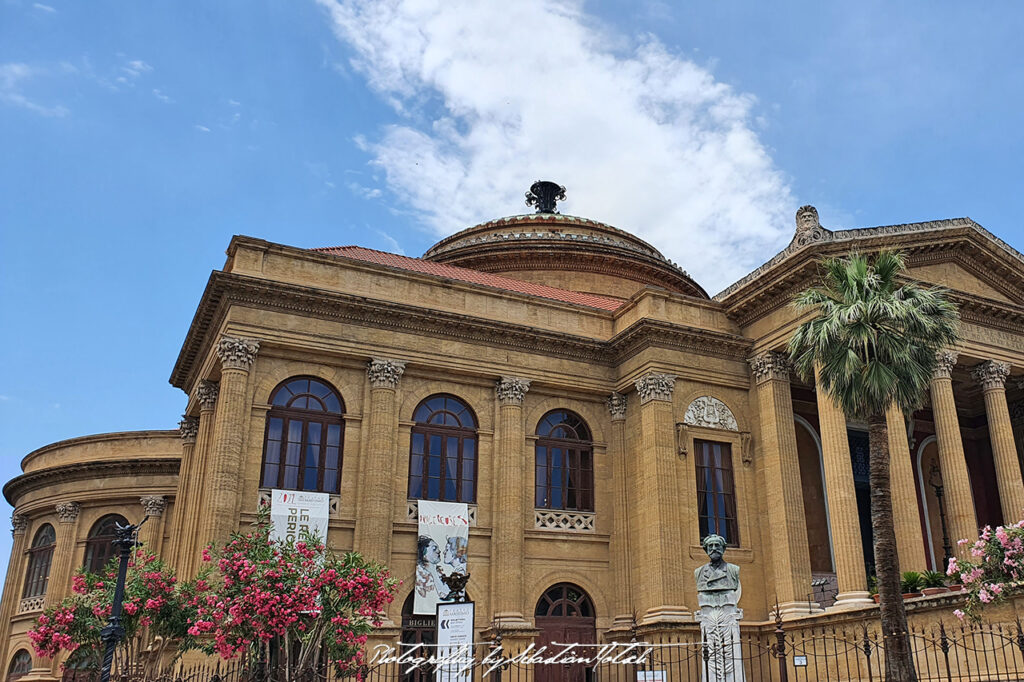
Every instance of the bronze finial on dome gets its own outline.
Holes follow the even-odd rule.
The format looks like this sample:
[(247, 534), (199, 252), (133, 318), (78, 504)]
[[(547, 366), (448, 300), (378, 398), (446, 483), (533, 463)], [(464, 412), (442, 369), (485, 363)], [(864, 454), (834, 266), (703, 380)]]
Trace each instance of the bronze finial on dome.
[(557, 202), (566, 199), (565, 187), (550, 181), (536, 181), (525, 194), (527, 206), (537, 206), (536, 213), (558, 213), (556, 208)]

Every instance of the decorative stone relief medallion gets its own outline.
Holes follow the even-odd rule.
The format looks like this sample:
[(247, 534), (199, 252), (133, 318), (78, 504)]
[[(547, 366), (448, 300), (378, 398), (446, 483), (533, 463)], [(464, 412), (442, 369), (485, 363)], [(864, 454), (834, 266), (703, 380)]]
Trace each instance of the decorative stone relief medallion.
[(691, 426), (738, 431), (738, 427), (735, 417), (727, 405), (719, 399), (709, 396), (700, 396), (690, 404), (684, 416), (684, 424)]
[(611, 417), (613, 421), (625, 419), (627, 404), (627, 399), (625, 395), (613, 391), (606, 401)]

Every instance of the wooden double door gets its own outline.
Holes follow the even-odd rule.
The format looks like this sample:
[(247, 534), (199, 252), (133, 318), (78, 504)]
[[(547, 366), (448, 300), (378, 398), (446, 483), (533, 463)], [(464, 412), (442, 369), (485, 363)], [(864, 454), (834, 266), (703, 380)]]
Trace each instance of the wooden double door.
[[(536, 640), (537, 648), (547, 646), (546, 658), (563, 649), (559, 644), (596, 644), (596, 620), (593, 605), (588, 595), (580, 587), (567, 583), (562, 583), (549, 588), (538, 602), (535, 612), (536, 627), (541, 631)], [(583, 664), (549, 665), (534, 666), (535, 682), (590, 682), (594, 671)], [(593, 647), (587, 647), (579, 655), (585, 656), (593, 652)]]

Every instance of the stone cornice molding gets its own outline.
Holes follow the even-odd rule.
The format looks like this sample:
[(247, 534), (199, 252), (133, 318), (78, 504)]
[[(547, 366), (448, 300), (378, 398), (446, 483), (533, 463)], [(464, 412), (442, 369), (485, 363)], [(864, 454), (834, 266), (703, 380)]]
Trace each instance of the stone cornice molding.
[(259, 341), (255, 339), (240, 337), (225, 336), (221, 337), (216, 346), (216, 353), (222, 364), (223, 369), (234, 369), (248, 371), (255, 360), (259, 349)]
[(983, 390), (987, 391), (994, 390), (1004, 390), (1005, 386), (1005, 382), (1008, 377), (1010, 372), (1010, 364), (989, 360), (976, 365), (971, 371), (971, 375), (975, 382), (982, 386)]
[(606, 404), (608, 408), (612, 421), (620, 421), (625, 420), (627, 407), (627, 397), (617, 392), (612, 392), (606, 400)]
[(497, 398), (501, 406), (511, 405), (514, 406), (521, 406), (528, 391), (532, 380), (516, 377), (503, 377), (496, 381), (495, 388)]
[(55, 507), (59, 522), (63, 524), (70, 524), (75, 522), (79, 515), (81, 508), (81, 504), (72, 500), (67, 502), (58, 503)]
[(652, 401), (666, 401), (671, 402), (675, 383), (676, 375), (651, 371), (636, 379), (634, 383), (642, 406)]
[(608, 343), (613, 350), (616, 364), (620, 364), (626, 360), (649, 348), (669, 349), (709, 356), (742, 361), (746, 359), (753, 345), (751, 340), (738, 335), (679, 325), (657, 320), (643, 319), (613, 337)]
[(936, 365), (934, 371), (933, 378), (938, 379), (951, 379), (953, 370), (958, 360), (958, 353), (951, 351), (945, 350), (936, 352)]
[(215, 408), (219, 393), (219, 382), (208, 380), (201, 380), (198, 385), (196, 392), (196, 398), (200, 405), (201, 409), (210, 410)]
[(13, 512), (11, 516), (12, 532), (12, 536), (24, 535), (28, 525), (29, 519), (27, 515), (16, 512)]
[(760, 384), (772, 380), (789, 382), (790, 376), (791, 364), (787, 355), (777, 351), (766, 351), (748, 359), (756, 383)]
[(382, 388), (393, 390), (397, 388), (401, 378), (404, 374), (406, 363), (398, 360), (379, 358), (374, 358), (369, 361), (367, 368), (367, 374), (371, 387), (375, 389)]
[(147, 516), (152, 516), (157, 517), (162, 516), (167, 504), (165, 496), (150, 495), (140, 497), (140, 503), (143, 507)]
[(179, 425), (179, 431), (184, 444), (194, 444), (197, 438), (199, 423), (199, 418), (186, 415), (183, 415)]
[(3, 488), (3, 496), (13, 506), (17, 506), (21, 497), (29, 493), (46, 489), (61, 483), (91, 483), (98, 479), (106, 479), (119, 477), (160, 476), (173, 476), (178, 473), (180, 465), (180, 457), (167, 458), (127, 459), (111, 462), (85, 462), (61, 466), (21, 475), (7, 482)]

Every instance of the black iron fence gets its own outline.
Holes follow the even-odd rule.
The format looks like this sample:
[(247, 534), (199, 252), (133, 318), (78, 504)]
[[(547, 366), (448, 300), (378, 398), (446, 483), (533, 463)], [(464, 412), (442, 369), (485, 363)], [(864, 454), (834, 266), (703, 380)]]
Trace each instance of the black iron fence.
[[(783, 682), (884, 681), (886, 637), (870, 629), (809, 628), (788, 632), (778, 623), (774, 630), (744, 631), (736, 641), (703, 642), (697, 632), (664, 638), (657, 642), (634, 641), (600, 645), (551, 646), (544, 650), (503, 651), (490, 642), (480, 643), (440, 671), (436, 647), (399, 645), (385, 657), (368, 651), (371, 662), (359, 675), (367, 682), (692, 682)], [(990, 681), (1024, 680), (1024, 629), (1017, 623), (913, 629), (907, 633), (917, 674), (921, 682)], [(299, 674), (240, 660), (191, 665), (177, 663), (158, 671), (126, 663), (110, 678), (116, 682), (340, 682), (331, 668)], [(67, 671), (66, 682), (93, 682), (95, 677), (87, 671)]]

